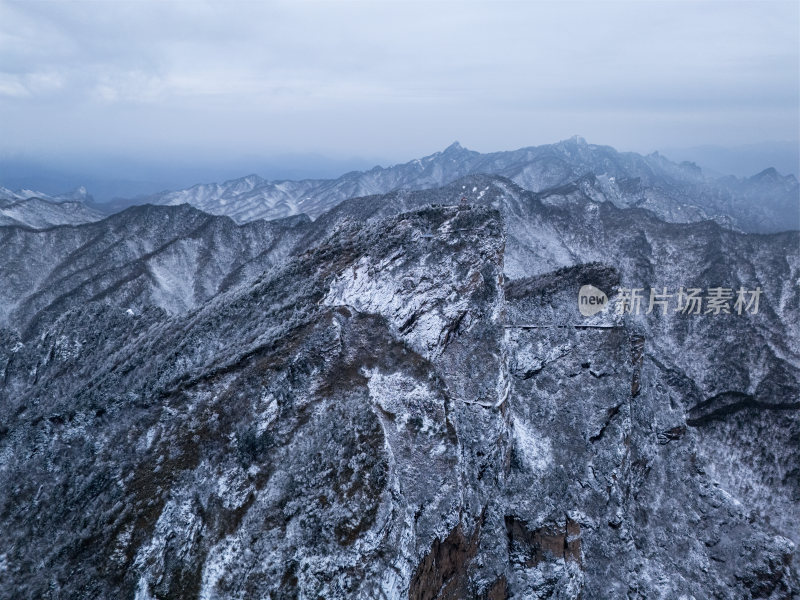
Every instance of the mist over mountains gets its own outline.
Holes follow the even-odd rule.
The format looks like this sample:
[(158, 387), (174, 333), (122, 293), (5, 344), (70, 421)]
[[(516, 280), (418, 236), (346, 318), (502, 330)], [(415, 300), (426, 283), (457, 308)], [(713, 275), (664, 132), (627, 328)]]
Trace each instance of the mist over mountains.
[[(675, 164), (656, 152), (645, 157), (634, 153), (621, 153), (608, 146), (590, 144), (577, 136), (559, 143), (483, 155), (466, 149), (456, 142), (441, 152), (387, 168), (375, 167), (367, 171), (352, 171), (334, 179), (267, 180), (255, 174), (214, 184), (198, 184), (186, 189), (161, 193), (137, 199), (121, 200), (109, 205), (93, 205), (92, 210), (117, 210), (129, 205), (145, 203), (173, 205), (188, 203), (208, 213), (229, 216), (240, 223), (261, 219), (275, 219), (303, 213), (314, 218), (347, 198), (384, 193), (399, 189), (421, 189), (444, 185), (469, 174), (494, 174), (506, 177), (526, 189), (537, 192), (564, 185), (581, 185), (618, 206), (647, 208), (669, 222), (695, 222), (709, 218), (736, 230), (765, 233), (800, 228), (800, 189), (796, 178), (768, 168), (748, 178), (706, 176), (694, 163)], [(0, 197), (13, 198), (13, 192), (0, 189)], [(22, 191), (29, 196), (35, 192)]]
[(712, 145), (706, 145), (683, 148), (664, 147), (662, 153), (678, 162), (686, 160), (700, 164), (707, 173), (719, 176), (732, 175), (740, 177), (747, 177), (771, 167), (782, 173), (800, 176), (800, 145), (796, 142), (768, 142), (736, 147), (724, 147)]
[(240, 222), (261, 218), (279, 218), (303, 212), (314, 218), (346, 198), (384, 193), (397, 189), (421, 189), (444, 185), (468, 174), (486, 173), (504, 176), (526, 189), (536, 192), (574, 183), (582, 178), (596, 193), (622, 207), (633, 206), (648, 208), (670, 222), (690, 222), (709, 219), (746, 231), (769, 232), (800, 227), (800, 189), (794, 175), (782, 176), (771, 168), (745, 180), (729, 177), (714, 179), (705, 177), (699, 167), (690, 163), (675, 164), (656, 153), (645, 157), (632, 153), (620, 153), (608, 146), (591, 145), (578, 136), (555, 144), (485, 155), (465, 149), (456, 142), (442, 152), (388, 168), (375, 167), (369, 171), (348, 173), (336, 180), (268, 181), (253, 175), (219, 184), (197, 185), (189, 189), (150, 196), (147, 200), (155, 204), (191, 204), (207, 212), (228, 215)]
[(166, 190), (181, 189), (200, 182), (229, 180), (253, 171), (272, 179), (335, 178), (348, 171), (370, 168), (381, 160), (361, 158), (332, 158), (316, 154), (292, 154), (263, 157), (240, 156), (235, 158), (228, 157), (187, 156), (178, 153), (159, 158), (135, 156), (95, 154), (56, 158), (19, 155), (0, 156), (0, 184), (12, 189), (31, 189), (51, 196), (82, 186), (91, 190), (93, 197), (99, 204), (117, 206), (121, 209), (134, 202), (119, 202), (146, 196)]
[[(800, 454), (800, 227), (796, 227), (798, 180), (769, 169), (746, 179), (708, 179), (696, 165), (625, 153), (575, 140), (486, 156), (455, 145), (426, 158), (331, 179), (272, 182), (254, 176), (162, 194), (107, 217), (74, 211), (75, 199), (5, 194), (0, 207), (11, 221), (0, 228), (0, 596), (24, 598), (366, 598), (450, 599), (565, 598), (791, 598), (800, 593)], [(587, 283), (608, 294), (608, 308), (588, 318), (579, 312), (578, 292)], [(680, 311), (680, 296), (689, 289), (703, 292), (701, 311)], [(713, 311), (707, 298), (713, 289), (731, 290), (726, 310)], [(758, 309), (734, 305), (738, 290), (759, 291)], [(642, 311), (623, 310), (633, 288), (644, 292)], [(653, 289), (667, 305), (648, 306)]]

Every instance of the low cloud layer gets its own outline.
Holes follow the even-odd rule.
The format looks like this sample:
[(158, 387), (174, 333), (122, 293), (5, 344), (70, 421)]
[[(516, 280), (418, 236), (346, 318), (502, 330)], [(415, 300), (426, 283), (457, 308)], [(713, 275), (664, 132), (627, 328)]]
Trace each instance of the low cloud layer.
[(230, 2), (0, 2), (0, 153), (60, 154), (110, 152), (132, 156), (203, 157), (300, 152), (384, 157), (401, 160), (431, 152), (456, 139), (477, 150), (488, 151), (554, 141), (578, 133), (592, 141), (637, 150), (705, 144), (738, 145), (769, 140), (797, 140), (798, 122), (798, 5), (794, 2), (357, 2), (270, 3)]

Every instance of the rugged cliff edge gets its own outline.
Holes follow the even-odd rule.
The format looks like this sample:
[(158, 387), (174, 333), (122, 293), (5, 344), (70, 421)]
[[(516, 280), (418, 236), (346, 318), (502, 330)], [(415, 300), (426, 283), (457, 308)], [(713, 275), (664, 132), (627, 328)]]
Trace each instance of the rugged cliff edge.
[[(14, 306), (0, 349), (0, 596), (26, 598), (520, 598), (794, 598), (799, 592), (796, 544), (800, 484), (798, 407), (798, 235), (749, 236), (725, 231), (714, 224), (670, 225), (641, 210), (623, 210), (593, 199), (579, 186), (544, 194), (527, 193), (502, 178), (474, 177), (441, 190), (398, 193), (346, 202), (318, 219), (261, 230), (253, 223), (244, 238), (189, 212), (195, 224), (125, 258), (112, 270), (102, 257), (63, 267), (31, 293), (40, 304)], [(762, 285), (764, 293), (761, 316), (600, 315), (584, 320), (577, 311), (577, 289), (588, 282), (617, 297), (621, 288), (636, 285)], [(185, 295), (192, 303), (163, 303), (163, 283), (147, 275), (161, 261), (186, 266), (179, 277), (212, 282)], [(236, 260), (198, 262), (185, 245), (213, 225), (217, 245), (244, 244)], [(60, 232), (13, 232), (22, 247)], [(83, 242), (62, 252), (69, 258), (104, 237), (87, 233)], [(132, 248), (123, 236), (109, 240), (115, 256)]]

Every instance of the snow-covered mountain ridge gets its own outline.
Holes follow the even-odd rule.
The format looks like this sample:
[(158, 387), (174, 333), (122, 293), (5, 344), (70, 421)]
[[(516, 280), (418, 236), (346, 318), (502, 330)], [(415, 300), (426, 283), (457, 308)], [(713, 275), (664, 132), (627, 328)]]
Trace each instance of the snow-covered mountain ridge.
[(30, 227), (37, 229), (60, 225), (74, 225), (101, 220), (105, 215), (87, 205), (91, 198), (84, 187), (80, 187), (70, 193), (58, 195), (50, 195), (30, 190), (23, 190), (13, 191), (0, 186), (0, 225), (18, 225)]
[[(359, 598), (421, 599), (599, 598), (791, 598), (798, 594), (800, 389), (800, 232), (755, 235), (731, 231), (711, 221), (676, 225), (640, 208), (621, 208), (598, 193), (601, 178), (591, 177), (541, 192), (526, 191), (505, 177), (473, 175), (432, 190), (407, 190), (346, 200), (313, 221), (302, 217), (242, 224), (186, 206), (138, 206), (96, 223), (39, 230), (0, 226), (0, 306), (0, 467), (0, 596), (27, 598)], [(586, 318), (578, 311), (577, 290), (590, 283), (617, 300), (625, 287), (762, 289), (758, 314), (602, 313)]]
[(456, 142), (442, 152), (386, 168), (376, 167), (368, 171), (348, 173), (334, 180), (268, 181), (254, 175), (217, 184), (200, 184), (184, 190), (162, 193), (147, 198), (148, 202), (171, 205), (188, 203), (209, 213), (230, 216), (238, 222), (277, 218), (303, 213), (315, 218), (345, 199), (406, 189), (425, 189), (445, 185), (463, 176), (481, 173), (505, 176), (526, 189), (536, 192), (568, 184), (586, 176), (596, 177), (606, 198), (621, 207), (646, 207), (669, 222), (690, 222), (713, 219), (728, 227), (755, 232), (771, 232), (800, 228), (800, 189), (794, 176), (783, 176), (769, 169), (748, 179), (705, 177), (700, 169), (692, 163), (676, 164), (656, 153), (647, 156), (617, 152), (612, 147), (590, 144), (578, 136), (562, 142), (512, 151), (483, 154), (465, 149)]

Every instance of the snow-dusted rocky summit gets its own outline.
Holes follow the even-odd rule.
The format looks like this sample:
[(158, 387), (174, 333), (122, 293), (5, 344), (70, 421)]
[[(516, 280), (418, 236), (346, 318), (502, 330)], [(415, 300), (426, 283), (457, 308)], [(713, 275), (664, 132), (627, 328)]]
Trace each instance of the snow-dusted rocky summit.
[(707, 176), (694, 163), (675, 164), (657, 153), (645, 156), (630, 152), (621, 153), (608, 146), (589, 144), (578, 136), (558, 143), (504, 152), (483, 154), (465, 149), (456, 142), (441, 152), (386, 168), (376, 167), (366, 172), (350, 172), (334, 180), (270, 181), (254, 175), (217, 184), (200, 184), (184, 190), (161, 193), (144, 199), (155, 204), (177, 205), (185, 202), (209, 213), (229, 216), (241, 223), (261, 218), (272, 219), (303, 213), (315, 218), (345, 199), (406, 189), (417, 190), (443, 186), (469, 174), (493, 174), (507, 177), (525, 189), (537, 192), (570, 184), (583, 176), (590, 176), (603, 197), (621, 207), (638, 207), (650, 209), (667, 221), (682, 223), (713, 219), (726, 226), (749, 232), (774, 232), (800, 228), (797, 206), (800, 201), (800, 188), (794, 175), (782, 176), (772, 168), (745, 180), (731, 176), (717, 179)]
[[(800, 233), (754, 235), (732, 232), (710, 221), (677, 226), (637, 208), (620, 208), (596, 194), (597, 177), (535, 194), (502, 177), (470, 176), (443, 188), (347, 200), (317, 218), (238, 225), (187, 206), (135, 207), (98, 223), (40, 231), (2, 228), (0, 286), (14, 290), (0, 319), (0, 598), (388, 598), (395, 599), (616, 598), (794, 598), (800, 591), (797, 572), (800, 510), (800, 289)], [(758, 314), (600, 313), (587, 319), (578, 312), (578, 288), (590, 283), (617, 300), (623, 288), (761, 288)], [(28, 262), (44, 248), (52, 258), (48, 264)]]

